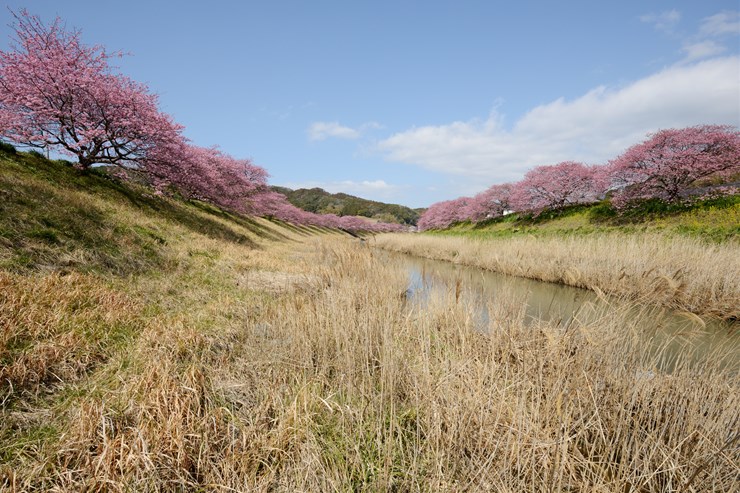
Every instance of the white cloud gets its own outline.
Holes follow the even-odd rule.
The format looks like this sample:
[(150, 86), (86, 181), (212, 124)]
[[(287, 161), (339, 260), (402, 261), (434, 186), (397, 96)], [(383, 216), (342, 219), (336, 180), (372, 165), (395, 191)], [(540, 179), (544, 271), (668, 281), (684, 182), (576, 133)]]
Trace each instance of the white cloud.
[(309, 127), (307, 131), (310, 140), (315, 141), (320, 140), (324, 140), (330, 137), (353, 140), (358, 138), (360, 134), (358, 130), (348, 127), (340, 125), (338, 122), (314, 122)]
[(681, 127), (706, 123), (740, 125), (740, 58), (733, 56), (687, 65), (683, 64), (674, 66), (621, 88), (598, 87), (573, 100), (560, 99), (534, 108), (518, 120), (511, 129), (504, 128), (502, 116), (494, 111), (486, 120), (457, 121), (445, 125), (416, 127), (393, 135), (377, 144), (377, 148), (388, 160), (416, 165), (437, 171), (487, 179), (486, 184), (519, 179), (526, 170), (537, 165), (552, 164), (565, 160), (576, 160), (591, 163), (601, 163), (616, 156), (632, 144), (642, 141), (648, 133), (663, 128)]
[(690, 63), (702, 59), (712, 57), (727, 51), (727, 47), (719, 43), (720, 38), (724, 38), (728, 35), (736, 35), (740, 34), (740, 13), (736, 12), (722, 12), (706, 18), (702, 22), (697, 34), (686, 39), (682, 51), (686, 54), (681, 63)]
[(655, 29), (667, 32), (672, 32), (673, 29), (680, 20), (682, 15), (676, 9), (668, 11), (665, 11), (658, 14), (653, 13), (640, 16), (640, 20), (643, 22), (648, 23), (653, 25)]
[(309, 140), (314, 141), (326, 140), (328, 138), (337, 138), (351, 140), (356, 140), (365, 132), (369, 130), (382, 128), (382, 126), (376, 122), (368, 122), (363, 124), (357, 128), (353, 128), (341, 125), (337, 122), (314, 122), (309, 127), (307, 131)]
[(727, 34), (740, 34), (740, 12), (736, 11), (726, 11), (714, 15), (704, 19), (700, 28), (700, 34), (706, 36), (721, 36)]

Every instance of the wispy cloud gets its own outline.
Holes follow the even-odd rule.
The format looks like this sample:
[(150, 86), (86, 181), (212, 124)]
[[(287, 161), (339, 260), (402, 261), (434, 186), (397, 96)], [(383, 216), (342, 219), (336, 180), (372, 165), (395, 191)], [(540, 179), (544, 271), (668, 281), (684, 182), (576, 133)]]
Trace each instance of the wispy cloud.
[(690, 63), (695, 61), (712, 57), (720, 54), (726, 51), (726, 47), (710, 39), (706, 39), (701, 41), (685, 44), (682, 50), (685, 54), (685, 56), (681, 63)]
[(733, 56), (686, 65), (679, 64), (620, 88), (598, 87), (573, 100), (559, 99), (532, 109), (509, 129), (504, 126), (502, 116), (495, 111), (485, 119), (453, 122), (445, 125), (415, 127), (395, 134), (378, 143), (377, 148), (387, 160), (417, 165), (427, 169), (473, 177), (483, 177), (490, 183), (517, 179), (532, 166), (556, 163), (563, 160), (578, 160), (590, 163), (599, 163), (615, 157), (629, 146), (644, 139), (646, 134), (661, 128), (681, 127), (706, 123), (721, 123), (740, 125), (740, 58)]
[(353, 140), (358, 138), (360, 134), (358, 130), (345, 126), (340, 125), (338, 122), (313, 122), (307, 130), (309, 139), (313, 141), (317, 141), (324, 140), (328, 138), (336, 138)]
[(711, 36), (715, 37), (729, 34), (740, 35), (740, 12), (736, 11), (726, 11), (714, 15), (704, 19), (700, 28), (700, 34), (704, 36)]
[(685, 39), (682, 51), (686, 54), (681, 63), (689, 63), (716, 56), (729, 50), (724, 44), (730, 36), (736, 36), (740, 35), (740, 12), (735, 12), (725, 11), (703, 19), (696, 34)]
[(308, 127), (307, 132), (309, 140), (314, 141), (321, 141), (330, 138), (336, 138), (348, 140), (356, 140), (365, 132), (372, 129), (382, 128), (381, 125), (375, 122), (368, 122), (363, 124), (356, 128), (345, 126), (335, 122), (314, 122)]
[(675, 27), (681, 20), (681, 13), (674, 9), (669, 11), (665, 11), (660, 13), (651, 13), (640, 16), (640, 20), (645, 23), (652, 24), (655, 29), (666, 32), (672, 32)]

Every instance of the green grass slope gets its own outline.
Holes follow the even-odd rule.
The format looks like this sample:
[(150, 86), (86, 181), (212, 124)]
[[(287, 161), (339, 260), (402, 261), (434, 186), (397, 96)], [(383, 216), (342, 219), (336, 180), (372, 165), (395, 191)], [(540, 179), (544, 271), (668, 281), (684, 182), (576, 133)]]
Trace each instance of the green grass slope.
[[(79, 483), (63, 485), (59, 482), (69, 460), (83, 450), (63, 440), (84, 424), (89, 409), (84, 406), (111, 402), (124, 382), (134, 381), (163, 361), (174, 361), (169, 371), (158, 366), (157, 385), (184, 378), (194, 362), (214, 355), (204, 340), (217, 341), (249, 316), (247, 308), (267, 295), (257, 286), (245, 286), (241, 279), (257, 271), (256, 279), (286, 278), (284, 272), (274, 275), (274, 251), (292, 246), (316, 235), (345, 235), (339, 232), (301, 227), (228, 213), (206, 204), (160, 196), (144, 186), (118, 182), (101, 169), (83, 173), (63, 161), (51, 161), (36, 153), (21, 153), (4, 144), (0, 149), (0, 489), (46, 491), (52, 487), (45, 481), (54, 476), (57, 489), (70, 491), (82, 488)], [(123, 405), (146, 400), (146, 391)], [(228, 346), (223, 341), (216, 343), (222, 353)], [(177, 387), (167, 398), (177, 399)]]
[(699, 237), (713, 242), (736, 241), (740, 238), (740, 194), (701, 201), (690, 205), (671, 205), (650, 200), (635, 208), (619, 214), (606, 203), (574, 206), (556, 211), (548, 211), (537, 216), (513, 214), (475, 224), (468, 222), (458, 223), (445, 230), (431, 231), (432, 234), (486, 238), (502, 238), (521, 235), (548, 236), (555, 235), (582, 235), (619, 232), (626, 233), (638, 233), (651, 232)]
[(50, 161), (34, 153), (18, 153), (0, 152), (0, 268), (15, 272), (62, 270), (72, 269), (87, 272), (106, 272), (121, 275), (139, 273), (155, 268), (166, 268), (168, 260), (168, 243), (191, 234), (257, 249), (259, 239), (284, 240), (288, 231), (306, 235), (318, 230), (314, 228), (301, 228), (228, 213), (204, 203), (188, 202), (156, 195), (148, 188), (130, 183), (122, 183), (101, 170), (92, 170), (83, 174), (64, 161)]

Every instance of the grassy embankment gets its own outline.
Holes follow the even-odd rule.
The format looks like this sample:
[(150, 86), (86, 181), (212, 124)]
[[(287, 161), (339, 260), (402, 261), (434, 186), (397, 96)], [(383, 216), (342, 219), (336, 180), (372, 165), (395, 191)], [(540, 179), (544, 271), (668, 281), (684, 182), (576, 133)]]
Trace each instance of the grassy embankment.
[(423, 310), (412, 310), (404, 296), (407, 281), (400, 270), (339, 235), (227, 215), (209, 207), (160, 198), (33, 157), (0, 157), (0, 363), (0, 491), (41, 491), (732, 491), (737, 489), (739, 380), (737, 368), (719, 352), (696, 365), (689, 356), (670, 376), (653, 372), (662, 354), (643, 343), (640, 319), (622, 312), (607, 312), (596, 322), (523, 327), (521, 299), (493, 299), (489, 335), (477, 330), (463, 294), (442, 296)]
[(574, 208), (564, 213), (532, 218), (509, 217), (483, 225), (459, 224), (446, 230), (417, 235), (384, 235), (377, 238), (376, 245), (382, 248), (434, 259), (449, 261), (513, 275), (597, 290), (630, 298), (642, 303), (654, 303), (699, 314), (731, 319), (740, 318), (740, 195), (706, 202), (693, 207), (661, 208), (652, 203), (623, 217), (608, 214), (603, 206)]

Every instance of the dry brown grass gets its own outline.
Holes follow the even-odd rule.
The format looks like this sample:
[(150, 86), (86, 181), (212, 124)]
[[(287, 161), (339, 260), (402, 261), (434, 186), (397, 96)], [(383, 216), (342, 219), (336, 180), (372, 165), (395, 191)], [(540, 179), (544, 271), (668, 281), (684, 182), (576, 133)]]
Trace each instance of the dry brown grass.
[[(488, 306), (490, 323), (483, 328), (460, 283), (421, 310), (406, 297), (407, 280), (385, 255), (376, 259), (373, 250), (327, 233), (317, 242), (308, 230), (226, 215), (212, 208), (142, 195), (94, 176), (34, 161), (3, 165), (0, 239), (0, 491), (564, 491), (581, 492), (736, 491), (738, 487), (739, 390), (736, 345), (704, 357), (687, 346), (670, 374), (660, 372), (673, 342), (645, 332), (640, 316), (612, 307), (562, 326), (523, 324), (523, 300), (499, 296)], [(734, 313), (728, 308), (737, 298), (737, 257), (724, 247), (655, 244), (616, 237), (555, 245), (521, 240), (427, 251), (470, 263), (480, 256), (519, 275), (540, 275), (586, 287), (624, 268), (615, 282), (634, 295), (690, 307), (706, 303), (709, 313)]]
[(653, 303), (701, 314), (730, 319), (740, 317), (740, 246), (735, 242), (711, 244), (689, 237), (668, 237), (657, 234), (602, 234), (588, 236), (518, 237), (482, 240), (424, 235), (408, 235), (390, 234), (378, 236), (374, 244), (381, 248), (429, 258), (454, 262), (512, 275), (592, 289), (629, 297), (640, 303)]
[(98, 279), (77, 273), (24, 276), (0, 272), (0, 383), (0, 402), (9, 403), (20, 393), (38, 391), (41, 385), (69, 381), (79, 378), (105, 359), (111, 344), (125, 339), (140, 325), (136, 316), (136, 304), (126, 296), (113, 290)]
[[(405, 298), (406, 282), (401, 270), (359, 245), (333, 240), (254, 251), (203, 241), (181, 251), (206, 251), (173, 278), (142, 278), (136, 288), (158, 306), (134, 344), (111, 359), (90, 378), (80, 396), (59, 410), (60, 432), (52, 445), (15, 456), (0, 488), (12, 491), (595, 491), (603, 492), (734, 491), (739, 487), (737, 450), (739, 394), (738, 369), (727, 355), (714, 354), (695, 364), (687, 347), (686, 358), (670, 375), (655, 370), (665, 352), (649, 345), (639, 317), (616, 310), (565, 327), (545, 325), (524, 327), (521, 299), (495, 299), (489, 307), (491, 323), (481, 332), (464, 290), (441, 295), (422, 311)], [(265, 284), (242, 282), (251, 272)], [(276, 282), (269, 284), (267, 272), (275, 273)]]

